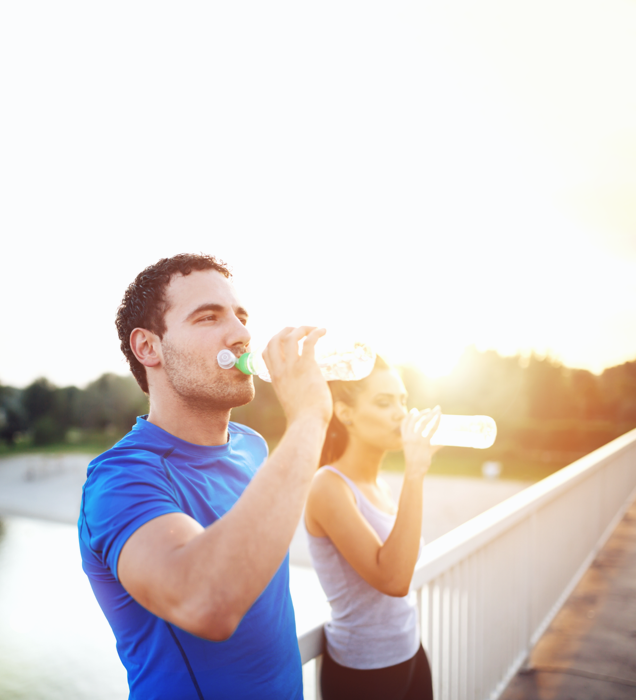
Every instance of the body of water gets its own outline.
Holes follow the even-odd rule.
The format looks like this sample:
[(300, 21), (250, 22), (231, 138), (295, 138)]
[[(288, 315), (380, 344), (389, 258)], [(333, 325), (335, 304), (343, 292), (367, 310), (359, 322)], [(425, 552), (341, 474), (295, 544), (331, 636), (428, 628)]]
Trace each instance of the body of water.
[[(82, 570), (76, 530), (74, 526), (26, 518), (10, 517), (0, 520), (0, 700), (125, 700), (128, 696), (126, 674), (116, 652), (114, 636), (94, 597), (87, 578)], [(291, 588), (299, 634), (325, 620), (329, 608), (313, 570), (303, 567), (291, 566)]]

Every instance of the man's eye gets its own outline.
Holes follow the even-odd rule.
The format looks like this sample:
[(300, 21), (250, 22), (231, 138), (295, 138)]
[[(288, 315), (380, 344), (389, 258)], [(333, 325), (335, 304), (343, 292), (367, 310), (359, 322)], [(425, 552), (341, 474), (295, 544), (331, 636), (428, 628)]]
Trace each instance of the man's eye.
[(214, 315), (210, 315), (200, 319), (200, 321), (213, 321), (217, 320), (217, 317)]

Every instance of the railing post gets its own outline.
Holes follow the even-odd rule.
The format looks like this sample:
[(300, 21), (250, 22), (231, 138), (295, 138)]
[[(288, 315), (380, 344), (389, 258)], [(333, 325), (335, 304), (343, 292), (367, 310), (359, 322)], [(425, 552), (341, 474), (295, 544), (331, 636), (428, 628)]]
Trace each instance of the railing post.
[(316, 700), (322, 700), (320, 680), (321, 676), (321, 671), (323, 659), (322, 654), (315, 659), (315, 696)]
[(537, 605), (536, 600), (536, 588), (534, 581), (536, 573), (537, 559), (537, 534), (538, 528), (537, 524), (538, 512), (534, 511), (529, 518), (527, 526), (526, 569), (525, 606), (524, 617), (525, 621), (524, 630), (524, 638), (525, 656), (521, 667), (526, 670), (530, 668), (530, 659), (532, 647), (532, 636), (535, 622)]

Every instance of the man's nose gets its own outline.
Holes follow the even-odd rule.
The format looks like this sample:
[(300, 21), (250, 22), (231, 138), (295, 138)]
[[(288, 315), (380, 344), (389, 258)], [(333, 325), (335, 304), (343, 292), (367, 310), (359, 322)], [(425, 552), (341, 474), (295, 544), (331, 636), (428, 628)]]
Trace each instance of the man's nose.
[(230, 329), (227, 340), (227, 345), (230, 347), (240, 346), (241, 352), (251, 342), (251, 335), (249, 331), (242, 321), (238, 317), (234, 317), (232, 320)]

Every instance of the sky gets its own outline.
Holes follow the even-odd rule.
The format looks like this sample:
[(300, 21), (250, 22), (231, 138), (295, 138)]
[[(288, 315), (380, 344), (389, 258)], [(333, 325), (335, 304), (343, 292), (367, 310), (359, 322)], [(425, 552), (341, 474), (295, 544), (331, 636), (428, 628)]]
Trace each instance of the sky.
[(467, 344), (508, 354), (536, 352), (593, 372), (636, 358), (636, 6), (635, 0), (506, 0), (423, 2), (124, 3), (26, 2), (0, 4), (0, 148), (0, 383), (23, 387), (41, 375), (60, 385), (84, 385), (105, 372), (127, 373), (114, 326), (115, 313), (126, 287), (145, 266), (179, 252), (206, 252), (229, 263), (237, 290), (250, 312), (253, 336), (261, 343), (285, 325), (318, 324), (333, 334), (365, 340), (392, 362), (414, 364), (433, 377), (448, 373)]

